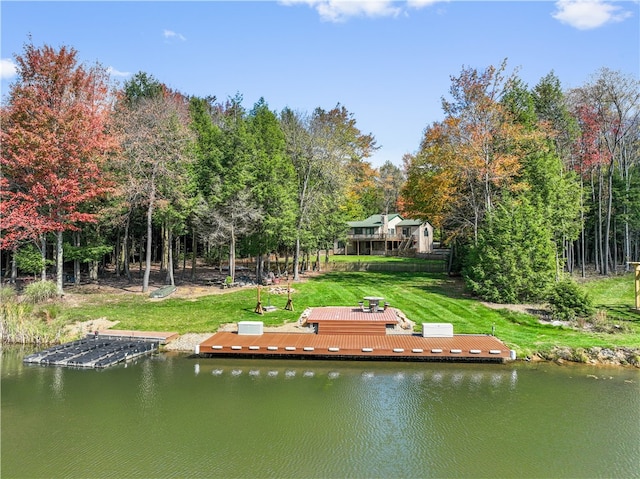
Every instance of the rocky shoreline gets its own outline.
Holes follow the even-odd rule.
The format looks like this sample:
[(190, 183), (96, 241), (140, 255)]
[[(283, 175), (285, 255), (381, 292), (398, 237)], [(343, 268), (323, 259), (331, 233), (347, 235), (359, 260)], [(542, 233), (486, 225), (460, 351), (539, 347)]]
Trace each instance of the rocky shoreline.
[(634, 348), (619, 347), (609, 348), (596, 347), (584, 348), (554, 347), (550, 352), (536, 352), (536, 358), (531, 358), (533, 359), (556, 362), (560, 364), (569, 362), (594, 365), (631, 367), (640, 368), (640, 348)]

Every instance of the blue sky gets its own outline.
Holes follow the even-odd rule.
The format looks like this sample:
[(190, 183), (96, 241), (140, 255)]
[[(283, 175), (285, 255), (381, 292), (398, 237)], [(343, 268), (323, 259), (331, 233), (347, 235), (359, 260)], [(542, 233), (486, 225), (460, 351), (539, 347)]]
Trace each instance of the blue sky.
[(429, 0), (399, 1), (295, 0), (283, 1), (115, 2), (39, 2), (2, 0), (0, 4), (1, 26), (1, 92), (3, 100), (15, 75), (13, 56), (22, 52), (30, 34), (34, 45), (71, 46), (78, 51), (80, 61), (87, 64), (98, 62), (111, 69), (113, 80), (122, 82), (137, 71), (145, 71), (173, 88), (190, 95), (214, 95), (221, 101), (240, 92), (248, 109), (262, 96), (276, 112), (287, 106), (297, 110), (310, 112), (318, 106), (328, 110), (340, 102), (353, 114), (361, 131), (374, 134), (380, 148), (370, 160), (375, 167), (388, 160), (400, 166), (403, 154), (417, 151), (425, 126), (442, 119), (441, 98), (448, 95), (452, 76), (457, 76), (463, 67), (485, 68), (508, 59), (508, 71), (518, 69), (518, 75), (531, 87), (553, 69), (565, 89), (584, 85), (602, 66), (640, 78), (640, 1), (578, 0), (544, 1), (445, 1)]

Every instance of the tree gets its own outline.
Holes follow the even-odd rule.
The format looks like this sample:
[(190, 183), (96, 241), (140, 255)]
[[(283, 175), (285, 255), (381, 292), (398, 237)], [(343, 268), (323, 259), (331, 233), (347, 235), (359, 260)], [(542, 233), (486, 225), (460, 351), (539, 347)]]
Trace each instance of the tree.
[(295, 219), (295, 176), (293, 166), (286, 154), (286, 140), (276, 114), (270, 110), (264, 99), (260, 99), (254, 106), (248, 117), (248, 131), (252, 138), (254, 159), (252, 163), (254, 172), (251, 189), (255, 201), (263, 215), (252, 236), (253, 252), (258, 258), (256, 275), (261, 279), (263, 272), (263, 255), (276, 249), (280, 241), (293, 242)]
[(382, 193), (382, 206), (381, 211), (386, 214), (398, 211), (398, 202), (400, 197), (400, 193), (405, 180), (403, 172), (399, 167), (387, 160), (379, 169), (379, 175), (377, 179), (377, 187)]
[[(561, 270), (565, 265), (569, 246), (579, 235), (579, 222), (580, 192), (576, 176), (573, 172), (565, 170), (559, 155), (563, 151), (559, 146), (558, 133), (549, 124), (546, 119), (540, 119), (537, 114), (535, 96), (519, 79), (510, 83), (503, 97), (503, 103), (514, 119), (527, 132), (518, 140), (519, 149), (520, 174), (511, 189), (522, 192), (534, 208), (541, 213), (549, 228), (553, 233), (556, 255), (556, 278), (560, 278)], [(571, 125), (560, 103), (557, 107), (556, 117), (564, 113), (565, 125)], [(549, 115), (552, 107), (548, 102), (546, 110)]]
[(500, 303), (512, 303), (532, 301), (538, 301), (545, 298), (549, 288), (554, 283), (555, 257), (551, 232), (542, 212), (528, 202), (524, 195), (517, 198), (506, 198), (487, 215), (480, 230), (477, 244), (473, 246), (465, 264), (463, 272), (467, 286), (476, 294), (485, 300)]
[[(153, 218), (159, 201), (170, 199), (176, 192), (185, 187), (187, 180), (187, 166), (191, 160), (190, 150), (193, 134), (189, 127), (188, 103), (184, 97), (163, 87), (159, 88), (152, 86), (149, 92), (132, 98), (122, 95), (117, 110), (117, 124), (123, 154), (119, 159), (119, 167), (126, 179), (126, 190), (132, 200), (146, 207), (146, 226), (147, 230), (145, 268), (143, 279), (142, 292), (148, 291), (151, 267)], [(124, 89), (125, 94), (130, 89), (128, 82)]]
[(323, 223), (317, 219), (329, 213), (336, 204), (345, 204), (345, 188), (348, 183), (347, 164), (369, 157), (376, 147), (373, 136), (364, 134), (357, 128), (355, 119), (344, 106), (338, 105), (328, 112), (318, 107), (309, 117), (285, 108), (281, 115), (281, 122), (287, 143), (287, 152), (295, 168), (297, 187), (297, 205), (296, 234), (294, 260), (294, 280), (299, 280), (299, 265), (303, 239), (324, 236), (314, 229)]
[(523, 134), (523, 126), (516, 121), (502, 102), (503, 96), (507, 90), (516, 79), (514, 75), (505, 79), (506, 61), (498, 68), (491, 66), (480, 72), (472, 68), (464, 68), (458, 77), (452, 77), (452, 84), (450, 90), (452, 101), (442, 100), (443, 111), (451, 121), (447, 122), (449, 138), (456, 150), (456, 158), (468, 184), (468, 193), (473, 196), (474, 224), (474, 239), (477, 235), (477, 228), (485, 212), (490, 211), (495, 200), (495, 195), (503, 188), (508, 188), (512, 179), (519, 174), (518, 141)]
[(401, 202), (402, 210), (414, 217), (427, 219), (439, 227), (448, 222), (448, 229), (455, 235), (466, 235), (468, 230), (472, 230), (472, 242), (476, 244), (480, 225), (485, 214), (490, 211), (503, 193), (516, 187), (521, 165), (519, 160), (528, 131), (505, 100), (505, 95), (517, 80), (514, 74), (505, 79), (506, 61), (498, 68), (491, 66), (481, 72), (471, 68), (464, 68), (458, 77), (452, 77), (451, 100), (441, 100), (446, 119), (426, 128), (419, 152), (408, 159), (407, 172), (407, 183), (403, 189)]
[(109, 191), (109, 183), (101, 168), (105, 154), (114, 149), (116, 145), (107, 131), (109, 109), (108, 78), (105, 69), (98, 65), (88, 68), (78, 64), (76, 49), (63, 47), (57, 50), (47, 45), (39, 48), (27, 43), (23, 55), (16, 56), (19, 80), (11, 86), (7, 108), (2, 109), (2, 151), (1, 212), (3, 219), (2, 247), (7, 248), (20, 241), (42, 239), (49, 233), (55, 233), (57, 240), (56, 268), (57, 272), (57, 293), (63, 295), (63, 232), (78, 229), (80, 223), (96, 222), (96, 216), (82, 207)]
[[(632, 146), (637, 140), (640, 115), (640, 81), (630, 76), (602, 68), (591, 82), (571, 92), (575, 110), (582, 115), (583, 125), (587, 125), (587, 138), (594, 143), (593, 150), (598, 152), (600, 161), (597, 166), (597, 226), (602, 274), (608, 274), (612, 266), (613, 258), (611, 247), (613, 221), (615, 213), (613, 180), (617, 168), (625, 179), (625, 183), (630, 186), (630, 166), (634, 163), (633, 157), (627, 154), (633, 150)], [(624, 256), (629, 259), (629, 227), (625, 222)], [(627, 212), (623, 212), (623, 218), (627, 217)]]

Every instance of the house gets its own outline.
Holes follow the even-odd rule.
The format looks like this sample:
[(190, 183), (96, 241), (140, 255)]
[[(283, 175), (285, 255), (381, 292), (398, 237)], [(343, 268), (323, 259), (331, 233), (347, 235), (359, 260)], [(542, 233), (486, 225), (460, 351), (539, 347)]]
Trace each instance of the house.
[(426, 221), (403, 219), (398, 213), (388, 214), (371, 215), (364, 220), (348, 222), (349, 229), (346, 243), (336, 243), (334, 250), (336, 254), (357, 255), (393, 255), (431, 253), (433, 249), (433, 227)]

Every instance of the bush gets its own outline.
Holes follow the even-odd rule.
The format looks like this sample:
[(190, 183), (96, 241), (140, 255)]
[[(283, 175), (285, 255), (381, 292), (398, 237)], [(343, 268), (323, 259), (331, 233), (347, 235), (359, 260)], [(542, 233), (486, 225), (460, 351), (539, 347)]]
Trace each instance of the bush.
[(18, 249), (15, 255), (15, 259), (19, 270), (36, 275), (42, 271), (47, 266), (55, 264), (55, 262), (51, 260), (43, 260), (41, 252), (33, 245), (29, 244)]
[(29, 284), (25, 289), (24, 294), (27, 301), (31, 303), (36, 304), (56, 297), (57, 293), (57, 288), (56, 283), (49, 281), (40, 281)]
[(17, 292), (13, 286), (0, 286), (0, 304), (15, 303), (17, 298)]
[(552, 317), (557, 320), (570, 321), (582, 318), (582, 319), (590, 317), (593, 313), (594, 309), (591, 299), (586, 292), (582, 290), (576, 282), (570, 279), (565, 279), (555, 284), (548, 299), (550, 306)]

